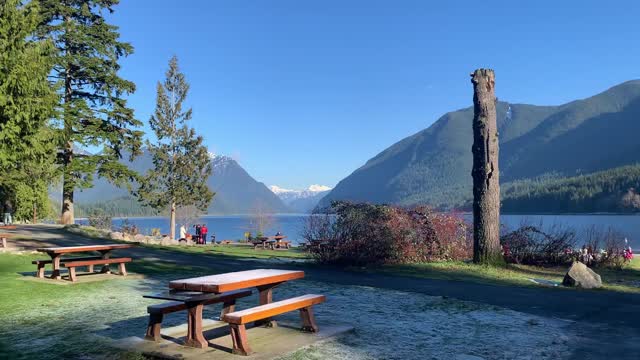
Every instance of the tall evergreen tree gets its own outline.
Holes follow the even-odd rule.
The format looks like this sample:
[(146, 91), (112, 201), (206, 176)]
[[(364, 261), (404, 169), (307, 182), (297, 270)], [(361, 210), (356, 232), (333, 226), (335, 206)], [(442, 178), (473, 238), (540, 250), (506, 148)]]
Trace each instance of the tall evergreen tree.
[(158, 142), (152, 143), (147, 140), (147, 145), (153, 157), (154, 169), (149, 170), (145, 176), (138, 191), (138, 196), (143, 203), (156, 209), (170, 209), (170, 238), (175, 240), (176, 207), (181, 207), (193, 205), (202, 211), (206, 210), (214, 195), (207, 186), (207, 180), (211, 173), (212, 169), (207, 149), (203, 144), (203, 137), (196, 134), (193, 128), (188, 127), (187, 122), (192, 118), (192, 109), (184, 110), (182, 106), (189, 89), (189, 85), (186, 81), (184, 74), (180, 72), (176, 56), (170, 60), (164, 84), (157, 82), (157, 92), (156, 109), (149, 121), (150, 125), (156, 136)]
[[(142, 132), (135, 129), (142, 124), (134, 118), (133, 110), (127, 107), (125, 96), (135, 91), (135, 84), (118, 76), (119, 60), (132, 53), (133, 49), (129, 43), (119, 41), (118, 27), (106, 23), (104, 12), (112, 13), (119, 0), (40, 0), (43, 18), (38, 29), (39, 36), (52, 40), (57, 50), (53, 79), (62, 82), (60, 95), (61, 115), (57, 124), (60, 131), (60, 149), (58, 158), (63, 174), (63, 187), (61, 223), (68, 224), (74, 222), (74, 189), (91, 186), (94, 173), (120, 186), (135, 178), (136, 174), (118, 161), (125, 150), (133, 158), (140, 150)], [(75, 151), (79, 148), (101, 148), (96, 155)]]
[[(34, 205), (33, 199), (37, 197), (39, 202), (46, 201), (47, 187), (52, 179), (54, 144), (47, 125), (53, 114), (56, 102), (56, 94), (47, 77), (52, 68), (53, 47), (51, 42), (34, 40), (33, 36), (40, 20), (38, 2), (25, 3), (20, 0), (5, 0), (0, 3), (0, 175), (0, 193), (15, 203)], [(35, 177), (28, 170), (39, 171)]]

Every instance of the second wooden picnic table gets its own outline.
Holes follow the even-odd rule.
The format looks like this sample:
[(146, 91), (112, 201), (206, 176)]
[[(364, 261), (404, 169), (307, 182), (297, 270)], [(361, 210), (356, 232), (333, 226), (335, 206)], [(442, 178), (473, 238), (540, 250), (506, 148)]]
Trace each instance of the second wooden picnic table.
[[(188, 332), (185, 345), (195, 347), (204, 348), (209, 345), (202, 333), (202, 316), (204, 304), (208, 298), (201, 293), (219, 294), (231, 291), (256, 287), (259, 292), (259, 305), (272, 303), (273, 288), (287, 281), (303, 278), (305, 272), (299, 271), (268, 269), (258, 269), (236, 272), (171, 281), (168, 286), (176, 296), (181, 292), (201, 292), (183, 300), (188, 306)], [(275, 321), (266, 318), (261, 324), (274, 325)]]
[[(101, 245), (89, 245), (83, 246), (61, 247), (56, 247), (38, 248), (36, 251), (46, 253), (51, 257), (53, 272), (52, 270), (51, 279), (61, 279), (60, 270), (60, 262), (63, 255), (77, 253), (96, 251), (100, 253), (102, 259), (109, 259), (110, 255), (113, 250), (131, 248), (132, 244), (105, 244)], [(44, 277), (44, 272), (38, 271), (37, 276), (40, 277)]]

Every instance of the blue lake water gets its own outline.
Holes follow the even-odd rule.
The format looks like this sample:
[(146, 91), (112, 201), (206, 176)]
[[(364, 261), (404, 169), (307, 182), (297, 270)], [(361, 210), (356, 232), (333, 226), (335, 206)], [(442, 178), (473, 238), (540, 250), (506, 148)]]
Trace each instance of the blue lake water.
[[(630, 239), (632, 246), (640, 247), (640, 215), (501, 215), (502, 224), (507, 228), (514, 229), (523, 224), (537, 225), (542, 224), (543, 228), (549, 228), (553, 226), (569, 226), (576, 230), (578, 237), (581, 237), (585, 230), (593, 226), (604, 231), (609, 228), (614, 229)], [(236, 240), (242, 238), (245, 232), (253, 228), (251, 217), (242, 215), (232, 216), (212, 216), (203, 216), (197, 223), (206, 223), (209, 230), (209, 239), (214, 233), (217, 240), (231, 239)], [(295, 243), (303, 242), (302, 234), (308, 215), (302, 214), (300, 215), (274, 215), (271, 224), (265, 234), (272, 235), (279, 231), (284, 234)], [(150, 234), (152, 228), (159, 228), (163, 234), (169, 233), (169, 223), (168, 218), (156, 217), (147, 217), (145, 218), (127, 218), (129, 222), (136, 225), (141, 233)], [(112, 221), (114, 229), (119, 228), (124, 219), (118, 217)], [(464, 220), (471, 221), (471, 214), (463, 214)], [(86, 224), (86, 220), (80, 220), (77, 222)], [(193, 233), (193, 227), (188, 232)]]

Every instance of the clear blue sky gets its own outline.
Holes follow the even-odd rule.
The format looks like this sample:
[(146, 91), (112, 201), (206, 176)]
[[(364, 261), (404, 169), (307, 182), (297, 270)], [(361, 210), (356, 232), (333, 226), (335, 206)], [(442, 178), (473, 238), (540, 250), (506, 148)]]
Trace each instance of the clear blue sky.
[(445, 112), (471, 105), (472, 94), (469, 73), (480, 66), (496, 69), (498, 98), (505, 101), (538, 104), (558, 104), (600, 92), (617, 83), (640, 77), (640, 25), (640, 1), (527, 1), (457, 1), (293, 0), (251, 1), (237, 0), (213, 1), (121, 0), (110, 19), (121, 28), (121, 39), (133, 43), (136, 52), (123, 61), (122, 75), (137, 83), (137, 93), (129, 98), (138, 118), (146, 122), (154, 107), (156, 81), (162, 80), (169, 58), (176, 53), (192, 88), (188, 102), (195, 110), (192, 125), (205, 137), (206, 144), (213, 152), (232, 155), (256, 180), (289, 188), (303, 188), (314, 183), (332, 186), (389, 145), (429, 126)]

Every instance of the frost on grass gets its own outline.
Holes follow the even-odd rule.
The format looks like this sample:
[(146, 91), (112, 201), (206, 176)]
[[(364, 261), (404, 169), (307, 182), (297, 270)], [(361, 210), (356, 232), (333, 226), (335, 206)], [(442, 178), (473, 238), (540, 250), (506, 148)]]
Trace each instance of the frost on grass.
[[(327, 302), (316, 306), (316, 317), (319, 325), (352, 325), (355, 331), (284, 356), (282, 360), (305, 359), (461, 359), (464, 354), (489, 359), (559, 359), (568, 357), (569, 325), (561, 320), (549, 319), (485, 305), (411, 293), (367, 287), (344, 286), (301, 280), (284, 284), (274, 291), (274, 300), (312, 293), (327, 294)], [(73, 359), (98, 358), (113, 351), (105, 339), (121, 339), (131, 336), (143, 336), (147, 322), (146, 306), (160, 301), (145, 299), (141, 295), (165, 290), (168, 280), (176, 278), (176, 274), (164, 274), (141, 280), (114, 281), (55, 288), (55, 292), (44, 298), (37, 295), (15, 311), (1, 315), (0, 336), (15, 354), (20, 354), (24, 359), (65, 358)], [(185, 323), (184, 312), (168, 315), (163, 322), (166, 327)], [(239, 308), (254, 307), (258, 300), (256, 294), (237, 303)], [(281, 321), (299, 325), (299, 316), (295, 312), (281, 316)], [(219, 306), (206, 307), (204, 317), (211, 318), (219, 316)]]
[(466, 302), (412, 293), (393, 291), (364, 287), (337, 287), (314, 284), (315, 289), (309, 289), (311, 283), (307, 282), (305, 287), (298, 283), (294, 292), (309, 291), (327, 294), (328, 302), (317, 307), (316, 314), (319, 325), (334, 323), (351, 324), (356, 330), (337, 339), (312, 346), (283, 357), (282, 360), (313, 359), (456, 359), (479, 357), (486, 359), (556, 359), (567, 358), (570, 353), (568, 345), (568, 322), (540, 317), (477, 303)]

